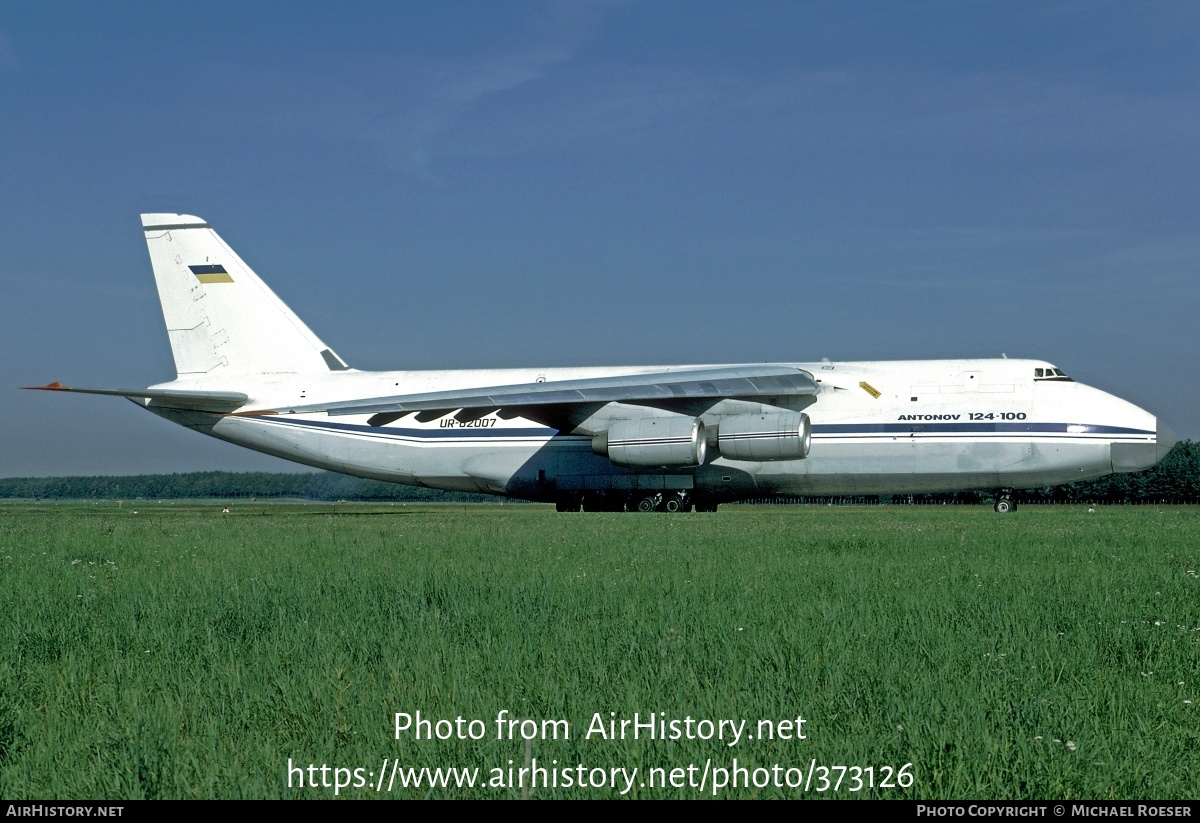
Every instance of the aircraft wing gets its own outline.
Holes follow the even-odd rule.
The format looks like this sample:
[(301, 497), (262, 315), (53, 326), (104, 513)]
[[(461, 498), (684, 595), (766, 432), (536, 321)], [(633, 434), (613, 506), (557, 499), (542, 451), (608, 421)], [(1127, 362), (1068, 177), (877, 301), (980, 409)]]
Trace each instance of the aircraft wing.
[(78, 388), (65, 386), (58, 382), (54, 382), (45, 386), (24, 387), (33, 390), (57, 391), (125, 397), (134, 400), (144, 399), (157, 406), (168, 408), (219, 413), (231, 412), (248, 402), (248, 395), (238, 392), (179, 390)]
[(326, 412), (331, 415), (402, 415), (410, 412), (570, 405), (615, 402), (645, 402), (705, 399), (777, 397), (815, 395), (821, 390), (810, 374), (795, 367), (778, 365), (745, 365), (558, 381), (552, 381), (374, 398), (320, 405), (293, 407), (278, 412)]

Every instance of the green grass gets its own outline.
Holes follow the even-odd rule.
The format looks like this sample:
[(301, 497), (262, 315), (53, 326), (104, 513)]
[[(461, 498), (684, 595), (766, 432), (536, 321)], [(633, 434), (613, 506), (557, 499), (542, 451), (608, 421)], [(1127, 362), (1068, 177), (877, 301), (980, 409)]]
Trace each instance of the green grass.
[[(386, 756), (409, 766), (499, 768), (524, 764), (525, 742), (496, 739), (495, 716), (570, 721), (571, 740), (534, 740), (527, 751), (543, 765), (630, 768), (712, 766), (832, 766), (911, 767), (912, 787), (828, 792), (824, 796), (934, 798), (1195, 798), (1200, 762), (1200, 509), (1025, 507), (1008, 517), (980, 508), (723, 507), (717, 515), (558, 514), (539, 506), (238, 506), (227, 516), (214, 506), (107, 504), (0, 506), (0, 795), (6, 798), (331, 797), (334, 789), (288, 786), (287, 762), (379, 771)], [(583, 739), (595, 712), (750, 721), (805, 717), (805, 740), (675, 741)], [(419, 711), (424, 718), (481, 719), (488, 730), (484, 740), (394, 738), (393, 713)], [(377, 794), (373, 788), (341, 789), (342, 797), (520, 797), (520, 788), (419, 788)], [(611, 797), (612, 788), (538, 788), (532, 797)], [(719, 796), (819, 796), (769, 785), (723, 790)], [(699, 789), (633, 786), (632, 797), (695, 797)]]

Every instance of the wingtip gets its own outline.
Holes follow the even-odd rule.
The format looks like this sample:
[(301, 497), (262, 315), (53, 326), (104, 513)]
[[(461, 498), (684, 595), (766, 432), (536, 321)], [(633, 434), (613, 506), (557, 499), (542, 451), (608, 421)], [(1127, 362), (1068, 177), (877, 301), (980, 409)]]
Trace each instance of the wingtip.
[(69, 387), (65, 386), (58, 381), (54, 381), (44, 386), (26, 386), (20, 388), (27, 390), (39, 390), (62, 391), (70, 391)]

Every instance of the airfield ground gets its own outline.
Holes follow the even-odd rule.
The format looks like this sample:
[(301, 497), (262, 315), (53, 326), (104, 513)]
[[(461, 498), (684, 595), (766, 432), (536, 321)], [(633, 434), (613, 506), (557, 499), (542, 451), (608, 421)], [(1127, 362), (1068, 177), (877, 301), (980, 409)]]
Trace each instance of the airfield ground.
[[(340, 797), (618, 797), (685, 797), (1086, 798), (1195, 799), (1200, 771), (1200, 507), (1025, 507), (1006, 517), (982, 507), (725, 507), (714, 515), (557, 514), (542, 506), (285, 505), (155, 504), (0, 505), (0, 795), (6, 798), (297, 797)], [(677, 739), (610, 739), (595, 733), (594, 722), (634, 718), (676, 721)], [(408, 767), (480, 769), (477, 787), (401, 787)], [(701, 720), (746, 722), (741, 739), (701, 739)], [(433, 740), (414, 738), (416, 711), (425, 720), (463, 718), (447, 740), (436, 739), (455, 724), (429, 726)], [(497, 718), (538, 720), (535, 739), (527, 741)], [(533, 789), (510, 771), (534, 762), (548, 770)], [(735, 758), (750, 785), (733, 787)], [(397, 736), (397, 712), (414, 722)]]

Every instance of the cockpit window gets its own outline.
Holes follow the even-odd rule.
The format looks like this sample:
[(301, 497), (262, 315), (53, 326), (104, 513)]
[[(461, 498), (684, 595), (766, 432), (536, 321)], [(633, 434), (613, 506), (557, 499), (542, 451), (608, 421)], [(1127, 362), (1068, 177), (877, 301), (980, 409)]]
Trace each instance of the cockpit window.
[(1041, 381), (1075, 382), (1070, 377), (1060, 370), (1056, 368), (1045, 368), (1039, 367), (1034, 369), (1034, 381)]

